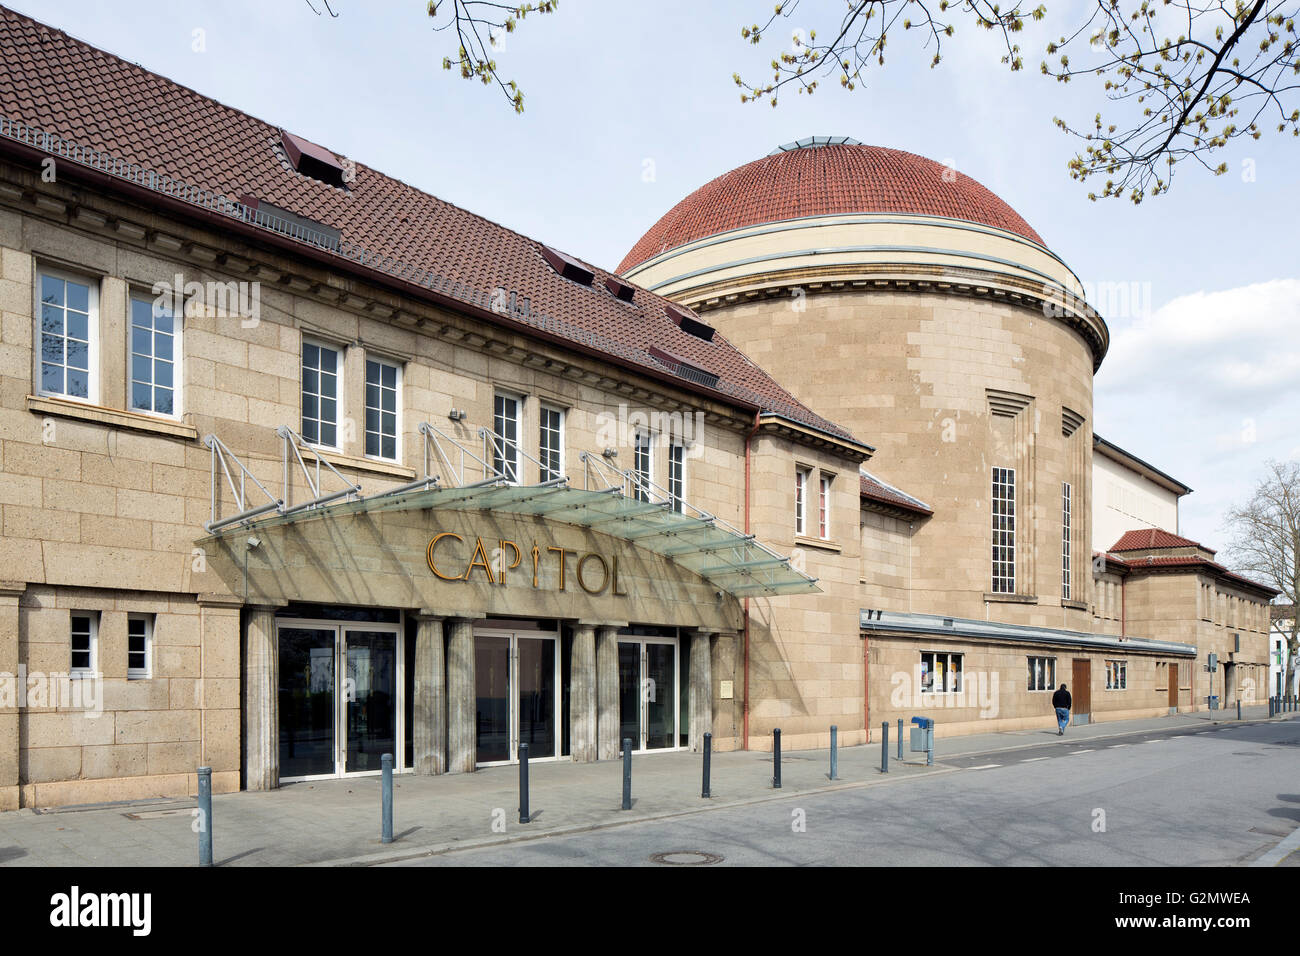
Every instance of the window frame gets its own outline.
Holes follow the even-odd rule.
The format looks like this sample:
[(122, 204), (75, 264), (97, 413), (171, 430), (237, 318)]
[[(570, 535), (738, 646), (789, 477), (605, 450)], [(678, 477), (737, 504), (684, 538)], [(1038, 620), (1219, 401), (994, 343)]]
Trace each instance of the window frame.
[[(56, 265), (45, 265), (38, 261), (35, 268), (35, 281), (33, 285), (33, 393), (40, 397), (47, 397), (99, 406), (101, 392), (100, 367), (101, 276), (68, 270)], [(64, 370), (64, 389), (60, 392), (45, 389), (43, 382), (43, 318), (42, 277), (47, 276), (66, 282), (75, 282), (88, 287), (87, 312), (87, 394), (85, 398), (67, 393), (66, 334), (66, 289), (63, 306), (64, 320), (63, 324), (64, 360), (60, 367)]]
[[(993, 594), (1016, 594), (1016, 498), (1015, 469), (993, 465), (991, 489), (991, 533), (992, 537), (991, 564), (991, 582)], [(999, 498), (999, 488), (1010, 494)], [(1003, 519), (1003, 526), (999, 528), (999, 519)], [(999, 510), (999, 503), (1004, 509)]]
[[(371, 460), (395, 463), (402, 462), (403, 404), (403, 391), (404, 369), (403, 363), (377, 355), (368, 354), (364, 357), (365, 371), (363, 405), (362, 450), (364, 457)], [(382, 429), (382, 394), (385, 387), (382, 383), (382, 371), (385, 367), (394, 369), (394, 433), (393, 437), (394, 455), (390, 457), (382, 454), (383, 440), (386, 437)], [(380, 415), (380, 429), (377, 433), (381, 453), (372, 455), (369, 451), (369, 437), (371, 433), (368, 426), (371, 407), (369, 400), (370, 379), (369, 374), (372, 362), (380, 368), (381, 380), (379, 384), (381, 404), (377, 410)]]
[(686, 498), (686, 470), (687, 450), (685, 444), (681, 442), (670, 442), (668, 449), (668, 488), (671, 510), (675, 513), (684, 513)]
[[(492, 468), (499, 474), (505, 476), (505, 480), (513, 485), (519, 484), (522, 466), (521, 441), (524, 433), (525, 419), (524, 415), (525, 397), (517, 393), (498, 389), (493, 392), (493, 404), (491, 436), (489, 440), (489, 458)], [(507, 439), (502, 432), (498, 430), (498, 418), (508, 421), (497, 410), (498, 402), (512, 402), (514, 406), (514, 439)], [(507, 457), (507, 452), (513, 453)]]
[(1072, 485), (1068, 482), (1062, 482), (1062, 600), (1072, 600), (1072, 547), (1073, 543), (1072, 526)]
[(812, 467), (796, 465), (795, 486), (795, 506), (794, 511), (796, 535), (807, 537), (808, 513), (808, 490), (812, 471)]
[[(93, 678), (98, 672), (98, 642), (100, 618), (99, 612), (72, 610), (69, 619), (69, 676), (73, 678)], [(75, 623), (78, 618), (84, 618), (88, 621), (87, 638), (87, 647), (84, 651), (77, 649), (74, 642), (78, 634)], [(76, 667), (74, 654), (87, 653), (88, 665)]]
[[(127, 680), (145, 680), (152, 679), (152, 667), (154, 660), (153, 646), (154, 642), (153, 638), (156, 620), (156, 615), (143, 613), (130, 613), (127, 618)], [(131, 658), (133, 654), (142, 653), (131, 650), (131, 625), (136, 622), (142, 622), (144, 626), (144, 667), (131, 667)]]
[[(964, 692), (964, 652), (920, 651), (920, 666), (925, 669), (927, 657), (931, 658), (929, 669), (922, 672), (923, 676), (920, 681), (920, 694), (933, 696), (951, 694), (960, 694)], [(936, 665), (941, 657), (944, 661), (944, 688), (938, 691), (933, 688), (934, 676), (938, 671)], [(956, 676), (955, 687), (948, 688), (949, 679), (954, 673)], [(958, 666), (952, 667), (954, 660)]]
[(823, 473), (819, 474), (818, 490), (819, 494), (818, 507), (818, 537), (823, 540), (830, 540), (830, 491), (833, 481), (833, 476)]
[[(1028, 671), (1028, 692), (1034, 693), (1051, 692), (1056, 689), (1057, 658), (1053, 656), (1037, 655), (1027, 655)], [(1050, 678), (1048, 674), (1048, 667), (1050, 663)], [(1033, 686), (1039, 684), (1045, 686)]]
[[(342, 453), (343, 447), (344, 397), (347, 391), (344, 378), (345, 362), (345, 347), (329, 341), (303, 335), (301, 342), (299, 367), (300, 389), (300, 406), (299, 423), (303, 440), (311, 447)], [(336, 381), (335, 416), (332, 424), (335, 429), (335, 444), (328, 444), (320, 441), (322, 426), (326, 421), (319, 415), (322, 396), (319, 381), (320, 370), (318, 362), (316, 370), (318, 377), (316, 396), (317, 402), (317, 440), (313, 441), (307, 437), (305, 425), (305, 398), (307, 394), (305, 386), (305, 353), (308, 346), (332, 351), (336, 355), (335, 376)]]
[[(183, 336), (185, 311), (183, 306), (178, 315), (174, 302), (167, 306), (173, 321), (172, 338), (172, 401), (173, 411), (169, 413), (140, 409), (134, 403), (135, 364), (136, 354), (134, 347), (134, 303), (139, 301), (148, 305), (152, 319), (154, 305), (168, 296), (155, 294), (138, 288), (128, 288), (127, 300), (126, 375), (125, 404), (128, 411), (162, 419), (179, 421), (183, 419), (184, 376), (185, 372)], [(149, 359), (154, 363), (158, 361), (156, 349)], [(151, 386), (157, 388), (156, 383), (151, 381)], [(151, 340), (151, 347), (157, 344)], [(157, 333), (151, 328), (154, 337)]]
[[(544, 482), (561, 478), (567, 474), (565, 448), (567, 409), (549, 402), (539, 402), (538, 444), (538, 459), (540, 463), (539, 480)], [(553, 451), (558, 468), (551, 468), (548, 462), (548, 455)], [(545, 440), (549, 435), (554, 435), (555, 447), (550, 449)], [(554, 428), (550, 427), (547, 420), (549, 415), (555, 415), (557, 424)]]
[(1116, 690), (1120, 691), (1127, 690), (1127, 659), (1106, 659), (1106, 690)]
[[(654, 449), (656, 442), (656, 434), (648, 429), (636, 428), (633, 438), (633, 472), (648, 486), (643, 489), (639, 484), (632, 489), (635, 500), (649, 503), (652, 499), (650, 485), (654, 483), (655, 461)], [(644, 469), (642, 466), (644, 457)]]

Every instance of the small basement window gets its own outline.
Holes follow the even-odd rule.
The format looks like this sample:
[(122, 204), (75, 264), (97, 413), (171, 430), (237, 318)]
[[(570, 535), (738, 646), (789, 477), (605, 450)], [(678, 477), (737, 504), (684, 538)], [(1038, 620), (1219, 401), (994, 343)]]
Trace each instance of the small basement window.
[(542, 255), (555, 271), (565, 278), (586, 286), (591, 286), (594, 276), (594, 271), (569, 255), (548, 246), (542, 246)]
[(334, 186), (344, 188), (349, 178), (344, 166), (332, 152), (320, 146), (281, 129), (282, 137), (282, 145), (289, 160), (297, 172)]
[(700, 321), (685, 310), (671, 304), (665, 306), (665, 311), (669, 318), (685, 332), (703, 340), (711, 342), (716, 331), (710, 326)]

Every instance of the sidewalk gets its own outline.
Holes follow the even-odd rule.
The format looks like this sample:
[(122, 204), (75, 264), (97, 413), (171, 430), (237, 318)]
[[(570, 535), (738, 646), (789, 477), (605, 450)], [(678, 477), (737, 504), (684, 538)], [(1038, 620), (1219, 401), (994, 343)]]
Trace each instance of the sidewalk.
[[(896, 726), (891, 727), (890, 774), (880, 774), (880, 744), (840, 749), (837, 782), (828, 780), (829, 760), (827, 750), (786, 752), (782, 760), (783, 789), (772, 789), (772, 755), (753, 751), (713, 754), (711, 800), (700, 799), (701, 755), (676, 752), (633, 757), (633, 810), (621, 811), (622, 761), (585, 764), (535, 762), (530, 765), (530, 823), (518, 823), (518, 767), (489, 768), (472, 774), (431, 777), (399, 775), (394, 778), (394, 844), (379, 843), (381, 778), (366, 777), (293, 784), (276, 791), (218, 795), (213, 798), (214, 857), (217, 865), (361, 865), (404, 859), (447, 850), (606, 827), (845, 788), (903, 785), (916, 777), (955, 772), (944, 759), (1148, 731), (1170, 730), (1227, 721), (1230, 712), (1220, 711), (1071, 727), (1063, 738), (1048, 730), (1006, 732), (936, 740), (936, 765), (926, 768), (923, 755), (906, 754), (904, 763), (897, 762)], [(191, 866), (197, 863), (197, 836), (191, 829), (195, 800), (188, 798), (39, 811), (27, 809), (0, 814), (0, 866)], [(1267, 719), (1267, 707), (1244, 710), (1243, 719)]]

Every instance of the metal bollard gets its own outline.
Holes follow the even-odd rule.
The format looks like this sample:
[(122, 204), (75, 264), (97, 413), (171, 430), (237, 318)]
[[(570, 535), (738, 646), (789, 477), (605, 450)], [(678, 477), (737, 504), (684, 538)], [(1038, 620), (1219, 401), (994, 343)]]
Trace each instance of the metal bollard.
[(622, 809), (630, 810), (632, 806), (631, 793), (631, 738), (623, 738), (623, 784)]
[(881, 773), (888, 773), (889, 722), (888, 721), (882, 722), (882, 739), (881, 762)]
[(837, 779), (837, 725), (832, 725), (830, 729), (830, 773), (829, 778), (832, 782)]
[(927, 739), (928, 748), (927, 749), (927, 766), (933, 766), (934, 744), (934, 731), (935, 721), (932, 719), (930, 723), (930, 728), (928, 732)]
[(899, 717), (897, 732), (897, 752), (896, 756), (900, 763), (903, 759), (904, 720)]
[(774, 730), (773, 741), (774, 766), (773, 789), (781, 789), (781, 755), (780, 738), (781, 730), (778, 728)]
[(712, 734), (707, 732), (703, 736), (703, 767), (702, 798), (710, 798), (710, 782), (711, 760)]
[(1237, 720), (1242, 720), (1242, 706), (1239, 698), (1236, 703), (1237, 715)]
[(204, 867), (213, 866), (212, 811), (211, 767), (199, 767), (198, 772), (198, 808), (200, 820), (199, 841), (199, 866)]
[(530, 823), (528, 762), (529, 748), (527, 743), (520, 743), (519, 751), (519, 823), (524, 824)]
[(393, 843), (393, 782), (392, 778), (393, 762), (393, 755), (389, 753), (381, 754), (382, 787), (381, 804), (381, 840), (383, 844)]

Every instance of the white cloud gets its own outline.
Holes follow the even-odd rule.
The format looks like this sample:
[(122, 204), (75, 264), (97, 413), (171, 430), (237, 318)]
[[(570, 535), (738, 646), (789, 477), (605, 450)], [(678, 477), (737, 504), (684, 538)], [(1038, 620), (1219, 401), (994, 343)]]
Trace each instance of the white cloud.
[(1222, 516), (1229, 506), (1248, 497), (1269, 458), (1284, 459), (1300, 456), (1300, 283), (1300, 279), (1278, 279), (1226, 290), (1184, 295), (1112, 331), (1112, 345), (1095, 382), (1095, 415), (1097, 432), (1197, 489), (1182, 501), (1182, 533), (1213, 546), (1223, 543)]

